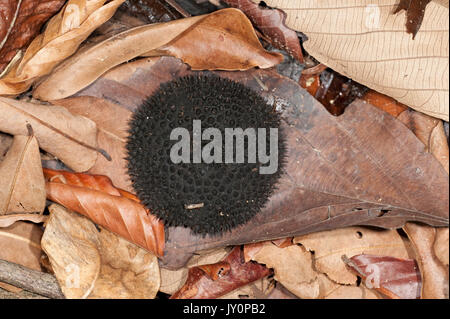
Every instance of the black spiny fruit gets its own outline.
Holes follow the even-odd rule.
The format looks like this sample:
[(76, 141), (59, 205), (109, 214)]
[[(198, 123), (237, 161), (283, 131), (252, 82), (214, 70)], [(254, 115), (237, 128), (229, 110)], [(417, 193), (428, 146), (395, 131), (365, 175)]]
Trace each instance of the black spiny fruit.
[[(280, 129), (280, 115), (258, 94), (241, 84), (215, 76), (198, 75), (183, 77), (164, 84), (137, 109), (131, 120), (127, 145), (128, 157), (128, 171), (134, 188), (139, 198), (153, 213), (164, 221), (166, 225), (189, 227), (194, 233), (207, 234), (215, 234), (222, 233), (246, 222), (261, 210), (274, 190), (276, 182), (280, 178), (285, 151), (283, 135)], [(276, 146), (278, 152), (277, 169), (273, 174), (260, 174), (260, 168), (270, 165), (258, 158), (258, 148), (251, 148), (252, 139), (244, 138), (244, 161), (239, 163), (226, 163), (225, 128), (251, 128), (259, 134), (258, 128), (266, 128), (264, 138), (266, 150), (264, 154), (269, 155), (270, 141), (269, 128), (277, 129), (278, 139)], [(192, 145), (195, 138), (201, 138), (193, 133), (194, 121), (201, 121), (201, 129), (215, 128), (221, 131), (221, 141), (215, 138), (200, 141), (202, 148), (213, 140), (222, 143), (220, 161), (209, 163), (194, 161), (195, 149)], [(170, 150), (182, 139), (170, 140), (171, 133), (174, 128), (185, 128), (189, 133), (189, 162), (173, 163)], [(256, 161), (252, 162), (248, 152), (249, 147), (256, 156)], [(238, 151), (237, 144), (233, 145), (233, 153)]]

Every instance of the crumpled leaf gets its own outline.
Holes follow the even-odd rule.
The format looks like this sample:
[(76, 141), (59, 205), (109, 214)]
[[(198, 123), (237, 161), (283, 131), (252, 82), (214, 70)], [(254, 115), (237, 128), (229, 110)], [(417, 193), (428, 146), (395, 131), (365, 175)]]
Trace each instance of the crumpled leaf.
[(393, 299), (416, 299), (420, 298), (421, 282), (420, 272), (416, 261), (412, 259), (401, 259), (388, 256), (380, 256), (365, 254), (361, 254), (349, 258), (344, 255), (343, 260), (346, 264), (354, 273), (362, 278), (362, 282), (370, 289), (374, 289)]
[(302, 247), (297, 245), (292, 245), (285, 248), (280, 248), (270, 242), (265, 242), (261, 248), (253, 255), (252, 260), (266, 265), (266, 267), (274, 269), (274, 277), (276, 281), (281, 283), (286, 288), (300, 298), (305, 299), (318, 298), (320, 294), (319, 285), (317, 278), (318, 274), (313, 268), (312, 255)]
[(0, 131), (6, 132), (13, 135), (27, 135), (27, 124), (30, 124), (41, 148), (57, 157), (69, 167), (76, 171), (85, 171), (94, 165), (97, 157), (97, 142), (96, 137), (97, 131), (95, 123), (88, 119), (81, 116), (74, 116), (63, 107), (57, 106), (36, 104), (3, 97), (0, 97)]
[(50, 215), (42, 240), (42, 248), (47, 254), (62, 291), (67, 298), (154, 298), (158, 290), (160, 281), (158, 263), (156, 256), (116, 236), (104, 229), (98, 230), (93, 222), (58, 205), (54, 204), (49, 207)]
[(335, 71), (377, 91), (390, 96), (402, 103), (431, 116), (449, 121), (449, 70), (448, 65), (449, 9), (432, 1), (427, 6), (420, 30), (414, 40), (405, 31), (406, 16), (403, 10), (394, 16), (392, 13), (397, 3), (392, 1), (387, 4), (376, 2), (369, 3), (362, 0), (345, 0), (338, 3), (332, 0), (323, 1), (307, 0), (300, 1), (290, 0), (266, 0), (267, 5), (286, 11), (287, 16), (286, 25), (305, 34), (309, 39), (303, 43), (304, 49), (315, 58)]
[(268, 68), (273, 66), (282, 61), (282, 55), (275, 53), (271, 53), (263, 49), (250, 22), (241, 11), (230, 8), (213, 12), (211, 14), (172, 21), (166, 23), (145, 25), (128, 30), (90, 47), (81, 50), (55, 69), (52, 74), (37, 86), (32, 93), (34, 97), (45, 101), (65, 98), (88, 86), (108, 70), (120, 64), (138, 56), (172, 55), (181, 59), (190, 65), (192, 69), (246, 70), (253, 67)]
[(0, 0), (0, 79), (2, 73), (9, 62), (16, 56), (17, 52), (27, 46), (39, 32), (42, 25), (54, 14), (61, 8), (66, 0), (42, 0), (38, 1), (34, 0)]
[(11, 70), (0, 80), (0, 95), (14, 95), (26, 91), (36, 79), (49, 73), (57, 65), (73, 54), (81, 43), (100, 25), (109, 19), (114, 13), (119, 5), (126, 0), (115, 0), (103, 5), (107, 0), (94, 0), (88, 1), (70, 0), (59, 13), (50, 20), (45, 31), (34, 39), (28, 47), (21, 60), (13, 66)]
[[(236, 246), (224, 260), (216, 264), (204, 265), (200, 267), (194, 267), (189, 269), (189, 273), (186, 282), (182, 288), (171, 296), (171, 299), (210, 299), (217, 298), (239, 287), (247, 284), (269, 275), (271, 272), (269, 268), (254, 262), (244, 262), (243, 258), (243, 254), (240, 246)], [(216, 273), (213, 279), (203, 270), (208, 267), (212, 270), (208, 274)]]
[(216, 249), (200, 252), (192, 257), (189, 261), (186, 266), (176, 270), (171, 270), (160, 267), (161, 279), (160, 291), (167, 294), (172, 295), (182, 287), (186, 281), (188, 275), (188, 271), (190, 267), (194, 267), (211, 264), (214, 264), (222, 260), (230, 253), (231, 247), (222, 247)]
[(425, 225), (421, 225), (413, 223), (407, 223), (403, 228), (410, 240), (414, 249), (421, 274), (422, 282), (421, 299), (449, 299), (449, 272), (448, 267), (444, 266), (437, 257), (433, 248), (436, 238), (437, 233), (436, 228), (430, 227)]
[[(0, 164), (0, 216), (13, 213), (42, 213), (45, 208), (45, 184), (44, 177), (42, 173), (41, 159), (37, 140), (33, 135), (29, 136), (16, 135), (10, 148), (5, 158)], [(2, 222), (0, 219), (0, 226)]]
[(408, 242), (403, 240), (395, 230), (374, 230), (362, 227), (350, 227), (346, 228), (314, 233), (294, 238), (294, 242), (302, 244), (308, 251), (314, 251), (315, 269), (320, 272), (325, 273), (332, 281), (342, 284), (355, 284), (357, 280), (356, 276), (347, 270), (341, 258), (342, 255), (352, 256), (361, 254), (382, 255), (405, 259), (407, 259), (413, 256), (413, 252)]
[[(9, 226), (1, 226), (1, 218), (0, 220), (0, 259), (15, 263), (38, 271), (42, 271), (40, 263), (40, 259), (42, 252), (40, 242), (43, 233), (40, 226), (25, 222), (19, 221)], [(13, 292), (21, 291), (20, 288), (0, 282), (0, 288), (6, 289)]]
[(48, 181), (46, 184), (47, 194), (47, 198), (67, 208), (87, 217), (97, 224), (141, 247), (154, 253), (158, 256), (162, 256), (164, 247), (164, 227), (162, 222), (152, 215), (149, 212), (140, 202), (135, 195), (123, 190), (114, 187), (108, 177), (61, 171), (56, 171), (48, 169), (44, 169), (45, 176)]
[(243, 11), (257, 28), (272, 41), (272, 44), (278, 48), (285, 50), (302, 64), (304, 61), (300, 45), (299, 39), (296, 32), (285, 25), (286, 14), (280, 10), (271, 10), (263, 7), (249, 0), (224, 0), (224, 2), (231, 6), (239, 9)]

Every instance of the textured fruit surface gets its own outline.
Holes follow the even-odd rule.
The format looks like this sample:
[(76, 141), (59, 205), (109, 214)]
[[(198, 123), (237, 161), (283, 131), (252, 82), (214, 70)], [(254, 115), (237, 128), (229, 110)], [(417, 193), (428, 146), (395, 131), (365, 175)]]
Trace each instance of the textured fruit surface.
[[(134, 188), (140, 200), (169, 226), (180, 226), (189, 227), (194, 233), (209, 234), (222, 233), (246, 222), (261, 210), (276, 187), (276, 183), (282, 172), (282, 166), (286, 151), (284, 145), (282, 131), (278, 129), (278, 170), (272, 174), (260, 174), (259, 168), (269, 163), (262, 164), (256, 155), (256, 163), (248, 163), (248, 139), (244, 138), (244, 163), (225, 163), (225, 147), (222, 147), (222, 163), (192, 163), (193, 120), (201, 120), (202, 131), (209, 127), (218, 128), (224, 137), (226, 128), (255, 128), (266, 128), (266, 150), (265, 154), (269, 155), (269, 129), (280, 127), (280, 115), (262, 97), (242, 84), (214, 76), (197, 75), (179, 78), (164, 84), (137, 109), (130, 122), (130, 132), (127, 144), (128, 158), (128, 171)], [(190, 134), (190, 163), (173, 163), (170, 157), (171, 148), (179, 140), (170, 140), (171, 130), (179, 127), (187, 129)], [(202, 147), (211, 141), (203, 140)]]

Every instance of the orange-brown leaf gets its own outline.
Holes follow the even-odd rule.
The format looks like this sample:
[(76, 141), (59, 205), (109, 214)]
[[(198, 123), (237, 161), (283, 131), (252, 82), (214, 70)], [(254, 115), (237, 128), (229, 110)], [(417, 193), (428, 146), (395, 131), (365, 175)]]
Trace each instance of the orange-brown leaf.
[(107, 177), (96, 175), (78, 174), (61, 171), (56, 171), (45, 169), (44, 172), (46, 178), (53, 181), (46, 182), (47, 198), (89, 218), (96, 223), (104, 227), (114, 233), (154, 253), (158, 256), (162, 256), (164, 248), (164, 227), (162, 222), (154, 216), (150, 214), (146, 208), (140, 203), (134, 195), (125, 191), (114, 188)]

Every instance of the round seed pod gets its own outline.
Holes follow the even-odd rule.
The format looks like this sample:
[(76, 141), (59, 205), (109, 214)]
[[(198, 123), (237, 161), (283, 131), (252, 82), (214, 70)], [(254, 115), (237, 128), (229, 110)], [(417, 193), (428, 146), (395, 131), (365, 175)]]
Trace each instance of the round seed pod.
[[(128, 172), (137, 195), (146, 206), (169, 226), (181, 226), (190, 228), (195, 234), (219, 234), (230, 230), (246, 222), (261, 210), (276, 187), (276, 183), (282, 173), (286, 152), (283, 133), (280, 127), (281, 115), (257, 93), (241, 84), (230, 80), (210, 75), (196, 75), (179, 78), (161, 85), (159, 89), (145, 100), (135, 112), (130, 122), (129, 136), (126, 146), (128, 153)], [(230, 139), (232, 148), (226, 148), (227, 130), (239, 128), (244, 132), (255, 132), (254, 139), (244, 134), (240, 144), (237, 138)], [(271, 151), (269, 163), (259, 155), (258, 139), (265, 143), (265, 156)], [(181, 130), (188, 134), (183, 136), (183, 143), (188, 147), (180, 148), (182, 140), (179, 135), (174, 141), (170, 138), (174, 129)], [(275, 159), (277, 163), (276, 172), (261, 175), (261, 169), (268, 166)], [(277, 130), (278, 140), (272, 143), (273, 149), (270, 148), (270, 128)], [(174, 162), (174, 154), (179, 156), (188, 153), (188, 162)], [(201, 137), (194, 127), (201, 122)], [(243, 151), (243, 161), (239, 161), (237, 154)], [(208, 134), (207, 128), (215, 128), (214, 134)], [(225, 161), (230, 155), (231, 150), (232, 162)], [(258, 129), (266, 129), (264, 134)]]

